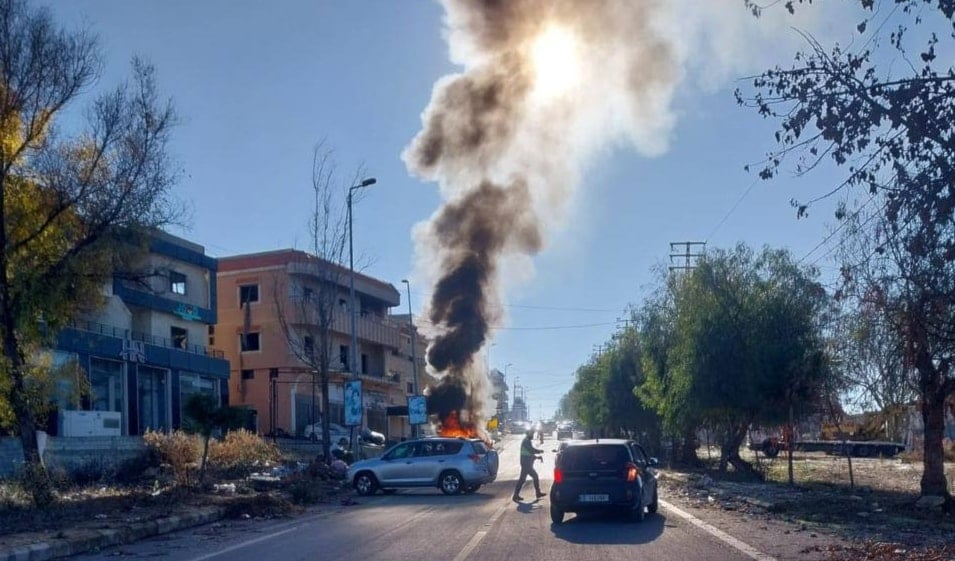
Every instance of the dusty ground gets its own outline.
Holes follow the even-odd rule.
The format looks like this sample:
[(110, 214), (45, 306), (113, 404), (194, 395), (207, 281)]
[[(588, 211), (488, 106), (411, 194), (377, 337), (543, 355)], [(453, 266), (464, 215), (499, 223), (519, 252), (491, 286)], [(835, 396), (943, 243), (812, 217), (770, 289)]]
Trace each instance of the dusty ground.
[[(767, 548), (780, 539), (798, 543), (798, 558), (838, 560), (861, 559), (955, 560), (955, 516), (932, 510), (916, 508), (922, 466), (897, 459), (853, 459), (854, 487), (850, 488), (848, 466), (845, 458), (827, 456), (822, 454), (799, 454), (794, 459), (794, 487), (787, 485), (787, 464), (783, 456), (768, 462), (762, 458), (762, 468), (767, 475), (767, 483), (744, 482), (706, 472), (691, 473), (671, 471), (663, 481), (664, 493), (678, 504), (730, 517), (725, 524), (732, 524), (732, 519), (747, 523), (740, 527), (741, 532), (749, 531), (751, 540), (759, 541), (762, 527), (769, 533), (784, 533), (766, 540)], [(955, 488), (955, 464), (946, 464), (950, 490)], [(784, 523), (778, 528), (769, 528), (775, 522)]]

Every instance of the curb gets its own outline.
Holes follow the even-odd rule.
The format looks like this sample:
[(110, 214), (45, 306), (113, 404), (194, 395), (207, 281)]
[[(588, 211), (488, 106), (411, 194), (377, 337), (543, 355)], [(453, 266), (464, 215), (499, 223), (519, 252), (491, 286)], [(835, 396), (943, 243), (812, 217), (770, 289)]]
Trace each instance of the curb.
[(197, 511), (130, 525), (115, 529), (91, 530), (84, 535), (32, 544), (11, 549), (0, 549), (0, 561), (42, 561), (86, 553), (112, 546), (132, 543), (147, 538), (213, 522), (224, 518), (225, 508), (206, 508)]

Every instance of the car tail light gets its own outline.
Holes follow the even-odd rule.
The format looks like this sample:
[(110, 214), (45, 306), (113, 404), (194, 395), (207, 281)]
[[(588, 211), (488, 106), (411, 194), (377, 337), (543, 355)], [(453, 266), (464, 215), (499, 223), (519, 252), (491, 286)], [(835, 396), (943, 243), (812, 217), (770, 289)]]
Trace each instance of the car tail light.
[(479, 463), (481, 460), (481, 456), (477, 454), (470, 454), (468, 457), (475, 463)]
[(554, 483), (562, 483), (563, 478), (563, 474), (561, 469), (559, 468), (555, 468), (554, 471), (554, 477), (553, 479)]
[(627, 482), (635, 482), (640, 474), (639, 468), (633, 463), (629, 462), (625, 465), (624, 474)]

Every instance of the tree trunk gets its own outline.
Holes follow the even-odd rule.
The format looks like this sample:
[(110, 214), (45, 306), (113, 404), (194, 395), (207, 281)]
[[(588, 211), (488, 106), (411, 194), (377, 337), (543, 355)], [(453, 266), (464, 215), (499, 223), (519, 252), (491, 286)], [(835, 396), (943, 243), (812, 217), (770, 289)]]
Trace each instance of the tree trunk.
[(944, 471), (944, 451), (942, 446), (944, 434), (945, 396), (933, 367), (929, 366), (933, 372), (929, 376), (922, 372), (921, 379), (922, 406), (921, 410), (924, 429), (923, 448), (923, 474), (920, 482), (921, 496), (936, 496), (945, 497), (947, 501), (951, 501), (947, 486), (947, 482)]
[(695, 429), (688, 429), (683, 433), (682, 444), (678, 461), (679, 464), (695, 468), (704, 466), (697, 454), (698, 442)]
[(922, 327), (913, 321), (910, 330), (912, 337), (909, 343), (909, 351), (914, 360), (914, 364), (919, 376), (919, 391), (921, 398), (921, 408), (924, 431), (923, 440), (923, 473), (920, 483), (920, 490), (923, 497), (929, 496), (942, 497), (946, 499), (946, 508), (951, 508), (952, 498), (948, 491), (944, 468), (944, 451), (943, 447), (946, 388), (945, 379), (945, 372), (940, 372), (928, 351), (927, 335)]
[(4, 305), (4, 355), (8, 363), (12, 386), (8, 398), (16, 418), (24, 457), (24, 481), (36, 506), (44, 507), (52, 503), (54, 499), (50, 478), (41, 461), (37, 439), (36, 420), (33, 412), (26, 398), (26, 383), (24, 374), (25, 362), (19, 348), (15, 333), (15, 325), (11, 312)]
[(726, 440), (721, 445), (720, 471), (725, 472), (728, 465), (732, 465), (735, 471), (748, 477), (754, 479), (762, 480), (763, 476), (755, 470), (752, 465), (741, 458), (739, 454), (739, 450), (745, 440), (746, 433), (750, 424), (747, 422), (729, 423)]
[(209, 443), (211, 436), (211, 432), (209, 433), (204, 433), (203, 436), (204, 443), (203, 444), (203, 452), (201, 461), (199, 474), (198, 481), (198, 485), (201, 489), (204, 483), (204, 479), (207, 463), (209, 447)]

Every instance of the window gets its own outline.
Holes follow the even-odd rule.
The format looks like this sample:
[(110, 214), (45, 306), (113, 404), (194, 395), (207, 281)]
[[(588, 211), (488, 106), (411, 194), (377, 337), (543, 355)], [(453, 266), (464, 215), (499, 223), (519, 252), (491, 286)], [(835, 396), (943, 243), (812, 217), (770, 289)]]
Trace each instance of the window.
[(369, 359), (368, 355), (363, 353), (360, 358), (360, 371), (363, 375), (368, 373), (368, 367)]
[(187, 432), (197, 432), (199, 429), (194, 419), (189, 416), (185, 411), (186, 404), (193, 395), (204, 394), (212, 396), (218, 405), (221, 401), (221, 397), (218, 391), (218, 382), (215, 378), (210, 378), (187, 373), (182, 373), (180, 376), (180, 404), (181, 424), (183, 429)]
[(260, 334), (257, 332), (251, 332), (241, 336), (240, 334), (240, 347), (242, 352), (251, 351), (260, 351)]
[(244, 380), (250, 380), (254, 379), (254, 370), (250, 369), (245, 369), (241, 370), (241, 379)]
[(314, 352), (314, 339), (310, 336), (305, 336), (303, 339), (303, 350), (306, 355), (312, 355)]
[(170, 327), (172, 343), (175, 348), (184, 349), (188, 348), (188, 330), (175, 326)]
[(91, 358), (90, 365), (90, 409), (100, 411), (123, 411), (125, 398), (124, 387), (125, 378), (124, 374), (123, 363), (96, 358)]
[(249, 285), (239, 285), (239, 300), (240, 304), (259, 302), (259, 288), (258, 284), (251, 284)]
[(313, 289), (308, 287), (304, 287), (303, 290), (303, 300), (306, 302), (310, 302), (313, 296)]
[(414, 393), (414, 389), (413, 382), (408, 382), (407, 385), (407, 394), (412, 394)]
[(340, 345), (339, 350), (339, 356), (340, 364), (341, 368), (347, 370), (349, 367), (349, 350), (347, 345)]
[(170, 271), (169, 275), (170, 285), (170, 291), (175, 294), (182, 295), (186, 295), (186, 283), (187, 279), (185, 274), (175, 271)]

